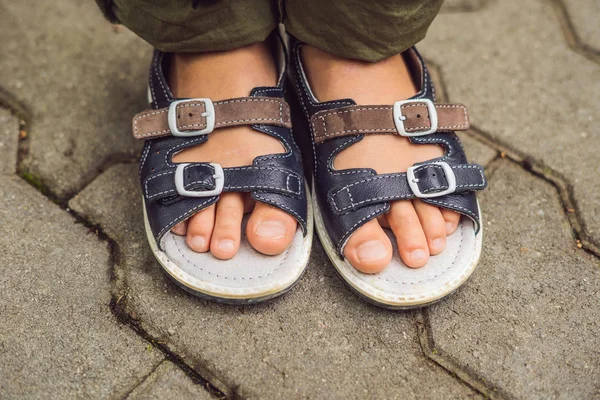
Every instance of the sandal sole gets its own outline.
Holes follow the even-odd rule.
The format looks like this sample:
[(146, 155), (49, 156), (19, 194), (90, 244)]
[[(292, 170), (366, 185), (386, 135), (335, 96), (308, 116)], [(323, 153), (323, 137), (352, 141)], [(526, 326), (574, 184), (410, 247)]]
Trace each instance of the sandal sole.
[[(453, 293), (463, 285), (473, 273), (478, 263), (481, 254), (483, 231), (480, 231), (476, 236), (472, 255), (469, 258), (469, 263), (458, 278), (444, 284), (442, 287), (425, 294), (401, 296), (397, 294), (392, 294), (396, 299), (392, 300), (381, 297), (377, 297), (374, 293), (369, 293), (360, 287), (355, 276), (372, 277), (382, 274), (364, 274), (354, 269), (346, 259), (341, 257), (336, 248), (331, 241), (324, 225), (315, 195), (314, 189), (312, 195), (312, 200), (314, 205), (315, 225), (316, 231), (325, 251), (336, 271), (353, 292), (366, 301), (376, 306), (387, 309), (394, 310), (407, 310), (420, 308), (432, 305), (440, 301)], [(407, 266), (408, 272), (421, 270), (428, 267), (426, 265), (418, 269), (411, 269)], [(394, 257), (400, 259), (395, 251)], [(463, 220), (461, 223), (470, 223)], [(348, 270), (352, 269), (351, 274)]]
[[(161, 266), (164, 273), (181, 288), (193, 295), (202, 299), (224, 304), (237, 305), (246, 305), (260, 303), (281, 296), (298, 284), (308, 268), (308, 263), (312, 247), (314, 226), (313, 217), (313, 211), (310, 197), (307, 197), (307, 236), (300, 235), (302, 242), (296, 265), (302, 265), (302, 267), (293, 269), (296, 273), (293, 279), (289, 279), (285, 284), (264, 290), (254, 290), (251, 294), (244, 293), (244, 288), (217, 286), (207, 282), (199, 282), (198, 278), (192, 276), (181, 268), (177, 263), (169, 258), (166, 252), (159, 249), (151, 230), (144, 205), (144, 221), (146, 233), (153, 254)], [(192, 253), (205, 262), (221, 263), (226, 261), (216, 259), (208, 253)], [(255, 251), (257, 257), (268, 259), (275, 256), (265, 256)], [(198, 283), (204, 284), (202, 289)], [(290, 246), (294, 246), (294, 241)], [(308, 186), (306, 188), (308, 194)]]

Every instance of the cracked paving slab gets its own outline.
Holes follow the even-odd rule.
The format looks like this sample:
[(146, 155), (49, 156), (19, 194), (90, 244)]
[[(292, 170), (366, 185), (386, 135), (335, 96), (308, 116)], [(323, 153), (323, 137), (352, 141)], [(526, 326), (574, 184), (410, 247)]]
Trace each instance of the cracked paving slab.
[(482, 195), (485, 230), (484, 248), (478, 271), (459, 296), (452, 297), (446, 302), (428, 309), (432, 333), (436, 347), (470, 369), (476, 371), (482, 379), (514, 398), (543, 399), (590, 399), (600, 397), (600, 310), (598, 301), (600, 294), (600, 260), (575, 246), (571, 229), (563, 213), (557, 192), (551, 185), (517, 167), (514, 163), (503, 161), (493, 175), (488, 188)]
[(600, 27), (599, 23), (600, 9), (600, 2), (596, 0), (562, 0), (566, 8), (572, 23), (572, 25), (577, 35), (581, 41), (597, 51), (600, 51)]
[(0, 243), (2, 273), (0, 279), (0, 398), (101, 398), (122, 396), (130, 391), (163, 360), (161, 352), (147, 350), (147, 344), (126, 327), (116, 321), (109, 308), (110, 297), (109, 254), (107, 246), (86, 228), (18, 177), (0, 177), (0, 224), (3, 228)]
[(600, 180), (591, 178), (600, 172), (598, 113), (600, 98), (600, 66), (573, 51), (566, 42), (551, 3), (539, 0), (526, 1), (508, 0), (493, 2), (479, 12), (440, 15), (429, 30), (428, 36), (420, 47), (427, 58), (434, 61), (440, 68), (451, 100), (469, 105), (472, 124), (503, 143), (542, 162), (566, 177), (573, 186), (573, 193), (586, 226), (586, 233), (598, 243), (600, 235)]
[(106, 233), (118, 241), (124, 257), (117, 271), (129, 288), (127, 295), (127, 308), (151, 335), (167, 345), (214, 385), (224, 392), (250, 398), (284, 398), (301, 397), (324, 398), (426, 398), (439, 399), (477, 397), (468, 387), (425, 359), (419, 346), (414, 315), (383, 310), (370, 306), (353, 295), (338, 278), (320, 246), (315, 242), (308, 272), (296, 288), (280, 299), (256, 306), (238, 307), (219, 305), (194, 298), (174, 285), (163, 273), (150, 252), (143, 229), (140, 193), (136, 165), (120, 165), (110, 168), (70, 202), (70, 207), (93, 222), (100, 223)]
[(0, 158), (0, 174), (14, 174), (16, 169), (18, 146), (19, 119), (8, 110), (0, 108), (0, 151), (2, 155)]
[(145, 101), (147, 70), (151, 52), (150, 47), (123, 28), (113, 28), (103, 17), (93, 0), (61, 0), (49, 2), (36, 2), (35, 7), (28, 2), (0, 2), (0, 24), (3, 36), (0, 42), (0, 84), (30, 110), (28, 132), (28, 153), (24, 155), (21, 167), (40, 179), (58, 198), (65, 198), (79, 190), (97, 174), (98, 170), (114, 159), (132, 158), (138, 153), (141, 144), (135, 142), (130, 133), (131, 116), (147, 107)]
[(168, 361), (165, 361), (159, 365), (155, 371), (127, 397), (127, 400), (205, 400), (216, 399), (204, 389), (200, 385), (196, 384), (173, 363)]

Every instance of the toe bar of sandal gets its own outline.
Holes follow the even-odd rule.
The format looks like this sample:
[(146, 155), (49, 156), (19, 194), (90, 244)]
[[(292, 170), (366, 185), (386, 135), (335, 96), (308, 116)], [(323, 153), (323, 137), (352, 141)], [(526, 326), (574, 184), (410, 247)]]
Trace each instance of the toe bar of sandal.
[(164, 199), (172, 201), (174, 197), (208, 197), (217, 196), (222, 192), (252, 192), (257, 191), (281, 194), (300, 199), (304, 192), (304, 185), (302, 177), (298, 174), (288, 169), (271, 166), (253, 166), (222, 168), (219, 164), (211, 163), (183, 163), (176, 165), (165, 171), (161, 171), (151, 175), (144, 181), (143, 186), (144, 195), (149, 202), (153, 202)]
[(337, 214), (341, 214), (364, 206), (397, 200), (438, 197), (454, 193), (478, 190), (483, 190), (487, 185), (482, 166), (476, 164), (450, 165), (445, 162), (432, 162), (418, 165), (409, 168), (406, 173), (400, 173), (376, 175), (334, 189), (329, 192), (329, 201)]

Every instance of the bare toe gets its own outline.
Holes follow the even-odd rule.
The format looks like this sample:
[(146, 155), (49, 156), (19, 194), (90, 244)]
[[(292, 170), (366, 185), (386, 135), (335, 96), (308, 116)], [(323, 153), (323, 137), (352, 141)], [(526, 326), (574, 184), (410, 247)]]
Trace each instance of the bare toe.
[(210, 207), (202, 210), (191, 217), (188, 221), (186, 242), (189, 248), (197, 252), (207, 252), (209, 249), (214, 223), (215, 211), (215, 206), (211, 205)]
[(230, 259), (237, 253), (240, 244), (241, 228), (241, 224), (244, 212), (244, 201), (241, 193), (223, 193), (216, 206), (216, 212), (215, 223), (210, 246), (210, 250), (213, 255), (220, 259)]
[(292, 241), (296, 231), (297, 223), (293, 217), (279, 209), (258, 201), (248, 221), (246, 229), (247, 238), (252, 247), (263, 254), (272, 255), (280, 254), (289, 246)]
[(171, 230), (171, 232), (177, 235), (182, 236), (186, 235), (187, 229), (187, 220), (183, 221), (174, 226)]
[(439, 208), (426, 203), (417, 199), (413, 201), (413, 205), (417, 213), (420, 222), (425, 234), (431, 255), (439, 254), (443, 251), (446, 245), (446, 230), (444, 218), (443, 218)]
[(412, 268), (416, 268), (424, 266), (427, 262), (429, 258), (429, 249), (425, 235), (417, 214), (415, 209), (411, 201), (394, 201), (391, 206), (388, 216), (388, 221), (390, 226), (396, 237), (397, 244), (399, 249), (400, 256), (406, 265)]
[(443, 217), (445, 221), (446, 231), (446, 235), (450, 235), (452, 233), (457, 229), (458, 223), (460, 220), (460, 214), (454, 211), (446, 210), (448, 209), (440, 209), (442, 216)]
[(371, 220), (363, 225), (352, 234), (348, 240), (344, 249), (344, 255), (356, 269), (364, 273), (377, 273), (384, 269), (391, 261), (393, 250), (391, 243), (389, 239), (377, 221), (378, 220)]

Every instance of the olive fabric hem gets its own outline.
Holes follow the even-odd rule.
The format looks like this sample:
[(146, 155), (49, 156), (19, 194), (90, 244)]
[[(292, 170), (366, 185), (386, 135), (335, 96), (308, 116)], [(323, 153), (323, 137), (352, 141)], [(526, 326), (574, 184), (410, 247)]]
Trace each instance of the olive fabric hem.
[(319, 49), (340, 57), (376, 62), (402, 52), (413, 46), (424, 38), (429, 27), (441, 7), (443, 0), (404, 0), (400, 1), (386, 0), (371, 1), (349, 0), (330, 2), (315, 0), (289, 1), (285, 1), (285, 25), (287, 31), (300, 40)]
[(204, 52), (230, 50), (254, 43), (264, 41), (278, 25), (278, 16), (277, 5), (269, 0), (204, 0), (200, 1), (182, 0), (96, 0), (104, 14), (110, 20), (124, 25), (158, 50), (165, 52)]
[(265, 40), (281, 20), (286, 25), (286, 30), (301, 41), (327, 52), (341, 57), (374, 62), (402, 52), (423, 39), (429, 26), (439, 11), (444, 0), (377, 0), (373, 1), (355, 0), (326, 1), (316, 0), (96, 0), (104, 15), (113, 23), (121, 23), (156, 48), (164, 52), (204, 52), (229, 50)]

